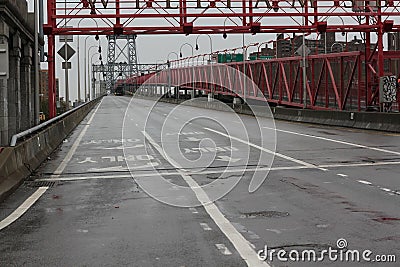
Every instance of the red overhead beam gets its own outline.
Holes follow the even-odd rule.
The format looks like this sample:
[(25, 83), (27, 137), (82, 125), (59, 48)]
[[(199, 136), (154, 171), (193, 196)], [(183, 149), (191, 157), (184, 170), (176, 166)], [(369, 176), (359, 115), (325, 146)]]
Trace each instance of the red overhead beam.
[[(388, 31), (400, 31), (400, 25), (396, 20), (400, 15), (400, 1), (350, 1), (314, 0), (310, 1), (298, 0), (289, 1), (277, 0), (183, 0), (116, 0), (110, 1), (78, 0), (71, 1), (61, 0), (47, 0), (47, 22), (44, 26), (44, 33), (49, 36), (48, 42), (49, 84), (49, 103), (50, 117), (55, 117), (55, 66), (54, 35), (101, 35), (124, 34), (226, 34), (246, 33), (250, 34), (273, 33), (354, 32), (367, 32), (367, 41), (366, 58), (370, 57), (369, 41), (371, 32), (378, 33), (378, 44), (377, 59), (369, 63), (379, 76), (383, 75), (383, 47), (382, 35)], [(366, 78), (367, 91), (371, 89), (371, 82), (376, 78), (374, 73), (367, 69)], [(61, 27), (66, 23), (71, 27), (65, 28)], [(379, 2), (384, 6), (375, 6)], [(82, 19), (86, 23), (79, 23)]]

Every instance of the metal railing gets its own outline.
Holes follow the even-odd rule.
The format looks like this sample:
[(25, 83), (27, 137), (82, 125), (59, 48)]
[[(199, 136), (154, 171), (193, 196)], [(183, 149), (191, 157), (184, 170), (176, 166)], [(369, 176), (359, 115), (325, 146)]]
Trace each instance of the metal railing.
[[(10, 147), (15, 147), (18, 140), (19, 139), (26, 136), (30, 135), (41, 130), (49, 125), (62, 119), (79, 109), (89, 104), (94, 101), (97, 101), (98, 98), (92, 100), (74, 108), (64, 113), (45, 122), (19, 133), (12, 136), (10, 144)], [(101, 97), (103, 96), (99, 96), (99, 98)]]

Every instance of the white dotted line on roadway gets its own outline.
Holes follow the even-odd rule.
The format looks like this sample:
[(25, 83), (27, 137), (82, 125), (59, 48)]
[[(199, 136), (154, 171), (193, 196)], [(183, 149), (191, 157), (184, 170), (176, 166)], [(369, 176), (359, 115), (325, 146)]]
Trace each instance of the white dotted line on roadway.
[(372, 183), (368, 181), (362, 180), (357, 180), (357, 182), (358, 182), (365, 185), (372, 186), (373, 186), (389, 194), (390, 195), (400, 195), (400, 191), (396, 190), (392, 190), (384, 187), (378, 186), (380, 185), (375, 185)]

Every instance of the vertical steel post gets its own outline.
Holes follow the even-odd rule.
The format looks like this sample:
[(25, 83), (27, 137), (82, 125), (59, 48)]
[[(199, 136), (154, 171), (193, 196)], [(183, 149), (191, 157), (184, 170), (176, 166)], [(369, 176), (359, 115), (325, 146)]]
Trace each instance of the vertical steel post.
[[(49, 116), (51, 118), (56, 117), (56, 108), (55, 104), (56, 99), (55, 88), (55, 52), (54, 39), (55, 37), (53, 33), (48, 35), (48, 93)], [(56, 27), (54, 18), (55, 14), (55, 5), (54, 0), (48, 0), (47, 5), (47, 9), (48, 23), (53, 29)]]
[(56, 116), (56, 110), (55, 106), (56, 102), (55, 87), (55, 61), (54, 56), (55, 52), (54, 41), (54, 35), (49, 35), (48, 38), (48, 97), (49, 113), (49, 117), (52, 118)]
[[(42, 0), (36, 0), (34, 2), (34, 27), (35, 31), (34, 40), (34, 55), (33, 53), (34, 60), (33, 58), (34, 66), (34, 97), (35, 97), (34, 101), (35, 105), (33, 109), (35, 113), (33, 119), (34, 117), (34, 123), (35, 125), (40, 123), (39, 112), (40, 112), (39, 97), (39, 74), (40, 64), (38, 52), (39, 52), (38, 34), (39, 28), (38, 30), (39, 25), (38, 18), (38, 4), (37, 2), (39, 1), (39, 8), (43, 9), (43, 5)], [(42, 30), (40, 30), (41, 34), (42, 37), (43, 35)], [(41, 13), (43, 12), (42, 10)]]

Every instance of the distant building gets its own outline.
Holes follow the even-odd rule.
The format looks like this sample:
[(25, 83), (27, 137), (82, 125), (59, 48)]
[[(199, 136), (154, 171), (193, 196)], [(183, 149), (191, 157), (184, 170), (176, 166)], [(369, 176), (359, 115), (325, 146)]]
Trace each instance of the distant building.
[(39, 93), (42, 99), (47, 99), (48, 97), (48, 70), (41, 70), (39, 74)]
[[(42, 101), (44, 99), (48, 100), (48, 88), (49, 90), (48, 81), (48, 70), (41, 70), (39, 74), (39, 93), (41, 97)], [(60, 79), (56, 78), (56, 98), (58, 102), (59, 96), (59, 80)]]
[(400, 50), (400, 32), (390, 33), (390, 31), (387, 35), (388, 45), (388, 50), (396, 50), (396, 51)]

